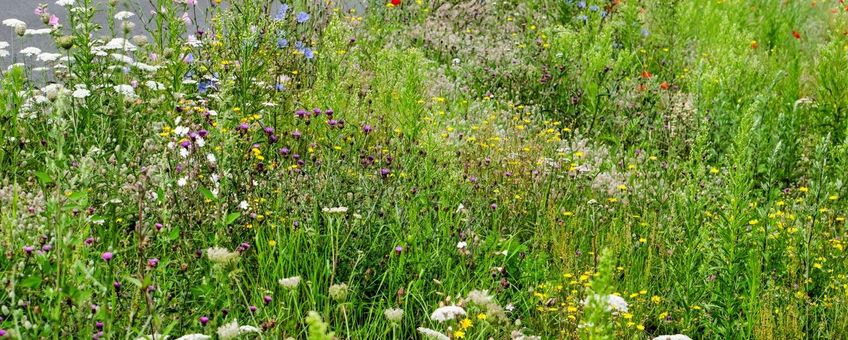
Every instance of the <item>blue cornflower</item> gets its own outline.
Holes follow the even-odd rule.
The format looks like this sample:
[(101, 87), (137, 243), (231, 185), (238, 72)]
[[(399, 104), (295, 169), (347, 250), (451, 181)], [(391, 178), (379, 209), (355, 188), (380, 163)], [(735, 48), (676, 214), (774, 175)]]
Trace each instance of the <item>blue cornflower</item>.
[(582, 8), (581, 9), (586, 7), (586, 2), (584, 1), (579, 1), (577, 4), (578, 8)]
[(303, 23), (309, 20), (310, 17), (309, 16), (306, 12), (300, 12), (299, 14), (298, 12), (296, 19), (298, 23)]
[(575, 18), (578, 20), (584, 22), (584, 23), (588, 21), (588, 17), (585, 15), (580, 15)]
[(650, 34), (649, 30), (646, 28), (642, 28), (641, 31), (641, 35), (644, 37), (648, 37)]
[(198, 92), (201, 93), (205, 93), (209, 88), (214, 86), (214, 84), (212, 80), (203, 80), (199, 82), (198, 83)]
[(280, 83), (278, 83), (275, 85), (275, 89), (278, 91), (284, 91), (285, 89), (285, 88), (284, 84)]
[(280, 49), (284, 48), (288, 46), (288, 41), (284, 38), (282, 37), (277, 40), (277, 48), (281, 48)]
[(302, 50), (301, 51), (307, 59), (312, 59), (314, 58), (314, 54), (312, 50), (309, 48), (305, 48)]
[(279, 8), (275, 17), (276, 20), (283, 20), (289, 8), (290, 7), (286, 4), (282, 4), (280, 8)]
[(608, 12), (606, 11), (602, 11), (601, 13), (601, 17), (604, 18), (606, 18), (608, 14)]
[(296, 41), (294, 47), (298, 50), (302, 50), (304, 46), (302, 41)]
[(599, 6), (595, 5), (591, 5), (589, 8), (590, 11), (597, 11), (599, 10)]

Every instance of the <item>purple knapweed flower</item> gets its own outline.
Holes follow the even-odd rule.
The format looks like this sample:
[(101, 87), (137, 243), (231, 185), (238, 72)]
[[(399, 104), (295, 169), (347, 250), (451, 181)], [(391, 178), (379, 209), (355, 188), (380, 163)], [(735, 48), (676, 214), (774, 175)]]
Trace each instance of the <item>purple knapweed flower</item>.
[(113, 259), (113, 253), (109, 252), (104, 252), (101, 256), (101, 257), (104, 261), (109, 262)]
[(373, 129), (371, 125), (367, 124), (364, 124), (362, 128), (363, 133), (368, 134), (373, 131)]
[(150, 258), (152, 259), (148, 259), (147, 263), (148, 267), (153, 268), (154, 268), (159, 264), (159, 260), (156, 258)]
[(209, 322), (209, 318), (206, 316), (202, 316), (199, 318), (199, 322), (200, 322), (202, 326), (204, 326)]
[(34, 249), (34, 247), (32, 246), (25, 246), (24, 248), (23, 246), (23, 250), (27, 255), (31, 255)]

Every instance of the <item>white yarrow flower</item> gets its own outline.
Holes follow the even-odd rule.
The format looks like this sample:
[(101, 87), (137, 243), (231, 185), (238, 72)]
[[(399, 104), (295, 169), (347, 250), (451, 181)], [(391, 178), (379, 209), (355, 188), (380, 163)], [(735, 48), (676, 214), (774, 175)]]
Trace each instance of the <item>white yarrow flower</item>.
[(609, 295), (603, 296), (596, 294), (589, 297), (583, 301), (583, 304), (586, 305), (590, 303), (595, 299), (606, 305), (606, 311), (612, 311), (623, 313), (628, 312), (628, 305), (626, 301), (621, 297), (616, 295)]
[(136, 15), (132, 12), (126, 11), (120, 11), (114, 15), (114, 19), (117, 20), (125, 20), (134, 16)]
[(240, 254), (237, 252), (232, 252), (225, 248), (219, 247), (212, 247), (207, 249), (207, 258), (212, 262), (218, 264), (227, 264), (238, 258)]
[(195, 334), (188, 334), (176, 339), (177, 340), (207, 340), (212, 339), (212, 337), (207, 335), (197, 333)]
[(338, 207), (328, 208), (326, 207), (322, 209), (323, 212), (328, 213), (345, 213), (349, 210), (348, 209), (347, 207)]
[(42, 52), (39, 48), (33, 47), (27, 47), (18, 52), (21, 54), (23, 54), (27, 56), (31, 56), (40, 54)]
[(75, 98), (79, 99), (83, 99), (87, 97), (91, 94), (90, 91), (84, 88), (80, 88), (73, 91), (72, 96)]
[(132, 97), (136, 96), (135, 95), (134, 88), (130, 85), (124, 84), (120, 84), (118, 85), (114, 85), (113, 87), (115, 91), (125, 96)]
[(22, 21), (17, 19), (11, 18), (10, 19), (6, 19), (2, 21), (2, 24), (9, 27), (14, 28), (18, 26), (19, 25), (25, 25), (25, 22)]
[(385, 318), (391, 322), (398, 322), (402, 320), (404, 311), (402, 310), (404, 309), (396, 308), (391, 308), (393, 309), (388, 309), (384, 310), (384, 314)]
[(217, 333), (220, 339), (227, 340), (234, 339), (239, 336), (240, 332), (239, 326), (237, 320), (235, 320), (230, 323), (222, 325), (217, 329)]

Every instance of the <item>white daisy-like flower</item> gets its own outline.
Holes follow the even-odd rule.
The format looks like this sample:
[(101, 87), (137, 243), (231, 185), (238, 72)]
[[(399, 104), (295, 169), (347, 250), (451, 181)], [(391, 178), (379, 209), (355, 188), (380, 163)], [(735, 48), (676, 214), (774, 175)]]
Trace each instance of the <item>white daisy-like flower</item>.
[(14, 28), (20, 25), (26, 25), (25, 22), (22, 21), (17, 19), (11, 18), (10, 19), (6, 19), (2, 21), (2, 24), (9, 27)]
[(47, 52), (39, 54), (36, 58), (37, 60), (45, 62), (52, 62), (58, 60), (62, 55), (58, 53), (45, 53)]
[(221, 326), (217, 329), (217, 333), (220, 339), (225, 340), (233, 339), (239, 336), (240, 332), (239, 326), (237, 320), (232, 321), (232, 322), (225, 324)]
[(187, 178), (185, 177), (181, 177), (183, 178), (178, 179), (177, 184), (178, 186), (182, 187), (186, 185), (187, 183)]
[(75, 98), (79, 99), (83, 99), (87, 97), (91, 94), (90, 91), (84, 88), (79, 88), (72, 92), (72, 96)]
[(430, 317), (433, 321), (443, 322), (449, 320), (451, 320), (458, 316), (466, 315), (466, 311), (461, 307), (453, 305), (450, 306), (440, 307), (433, 312)]
[(691, 338), (685, 335), (681, 334), (677, 334), (673, 335), (663, 335), (653, 338), (653, 340), (691, 340)]
[(247, 210), (249, 208), (249, 204), (244, 200), (242, 200), (239, 204), (239, 208), (242, 210)]
[(50, 28), (42, 28), (40, 29), (26, 29), (24, 35), (28, 36), (41, 35), (47, 34), (51, 33), (52, 29)]
[(201, 148), (205, 146), (205, 139), (201, 137), (198, 136), (195, 141), (195, 145), (196, 143), (197, 147), (199, 147)]
[(197, 333), (195, 334), (190, 334), (182, 336), (176, 339), (177, 340), (207, 340), (212, 339), (212, 337), (204, 334)]
[(59, 0), (55, 2), (56, 5), (66, 7), (75, 5), (75, 0)]
[(396, 308), (390, 308), (392, 309), (388, 309), (384, 310), (384, 314), (385, 318), (391, 322), (398, 322), (402, 320), (404, 311), (402, 310), (404, 309)]
[(212, 262), (218, 264), (227, 264), (233, 261), (238, 258), (240, 254), (237, 252), (232, 252), (225, 248), (219, 247), (212, 247), (207, 249), (207, 258)]
[(179, 152), (180, 156), (183, 158), (187, 158), (189, 156), (189, 152), (187, 148), (181, 148)]
[(292, 289), (296, 288), (299, 284), (301, 280), (301, 276), (295, 276), (287, 278), (279, 279), (278, 282), (281, 286), (288, 289)]
[(150, 80), (149, 80), (144, 83), (146, 87), (147, 87), (153, 90), (162, 90), (164, 89), (164, 85), (160, 83)]
[(41, 49), (34, 47), (27, 47), (18, 52), (21, 54), (23, 54), (27, 56), (32, 56), (40, 54), (42, 52)]
[(207, 153), (207, 161), (211, 164), (216, 164), (217, 160), (215, 155), (213, 153), (209, 153), (208, 155)]
[(114, 19), (117, 20), (125, 20), (134, 16), (135, 16), (135, 13), (127, 11), (120, 11), (114, 15)]
[(450, 337), (438, 331), (431, 329), (423, 327), (418, 327), (417, 330), (425, 337), (429, 339), (446, 340), (450, 340)]
[(113, 38), (106, 44), (101, 48), (107, 50), (115, 50), (134, 51), (138, 48), (127, 40), (123, 38)]

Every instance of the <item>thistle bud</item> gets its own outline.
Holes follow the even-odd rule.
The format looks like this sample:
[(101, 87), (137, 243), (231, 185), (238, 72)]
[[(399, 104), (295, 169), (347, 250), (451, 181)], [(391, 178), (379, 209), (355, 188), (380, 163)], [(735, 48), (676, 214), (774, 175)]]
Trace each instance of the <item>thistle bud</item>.
[(57, 44), (63, 49), (68, 50), (74, 46), (74, 37), (69, 35), (65, 35), (58, 38), (57, 39)]

